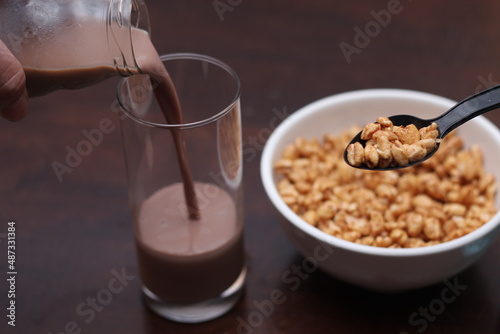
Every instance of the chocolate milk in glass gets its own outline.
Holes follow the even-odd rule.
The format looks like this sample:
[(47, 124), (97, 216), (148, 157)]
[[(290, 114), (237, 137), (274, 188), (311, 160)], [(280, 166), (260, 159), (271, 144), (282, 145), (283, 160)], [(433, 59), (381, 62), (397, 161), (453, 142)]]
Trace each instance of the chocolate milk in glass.
[[(226, 289), (237, 279), (243, 267), (243, 236), (242, 225), (236, 212), (235, 203), (226, 191), (213, 185), (193, 182), (183, 143), (183, 133), (179, 130), (172, 130), (172, 135), (176, 148), (178, 160), (183, 182), (162, 188), (145, 200), (135, 220), (136, 242), (140, 272), (143, 283), (152, 292), (164, 301), (178, 303), (192, 303), (206, 300), (217, 296)], [(84, 87), (116, 75), (116, 70), (111, 66), (102, 66), (108, 56), (106, 50), (85, 47), (97, 39), (105, 38), (99, 25), (86, 22), (85, 29), (68, 29), (63, 33), (68, 34), (67, 38), (80, 41), (70, 49), (55, 44), (51, 47), (60, 49), (56, 57), (51, 56), (43, 60), (44, 55), (37, 55), (37, 62), (44, 64), (43, 69), (25, 67), (28, 90), (32, 95), (40, 95), (60, 88), (71, 89)], [(136, 61), (142, 72), (150, 75), (158, 102), (162, 109), (167, 123), (182, 123), (182, 114), (176, 94), (169, 76), (149, 38), (149, 34), (145, 30), (131, 29)], [(209, 201), (205, 201), (201, 207), (197, 201), (197, 194), (203, 196), (204, 192), (212, 194)], [(73, 66), (75, 58), (82, 66)]]
[[(143, 281), (146, 287), (162, 300), (175, 303), (194, 303), (216, 297), (236, 281), (243, 267), (243, 225), (237, 213), (236, 205), (230, 195), (224, 190), (211, 184), (193, 182), (183, 142), (183, 132), (178, 129), (171, 130), (183, 183), (175, 184), (162, 188), (145, 200), (139, 211), (136, 223), (136, 233), (139, 264)], [(171, 124), (182, 123), (182, 113), (175, 89), (169, 76), (149, 38), (138, 34), (134, 42), (136, 58), (140, 68), (152, 78), (155, 95), (167, 122)], [(199, 203), (196, 198), (204, 198), (203, 202)]]
[(228, 193), (212, 184), (196, 183), (196, 191), (200, 197), (210, 193), (210, 199), (200, 205), (200, 219), (191, 221), (183, 209), (182, 184), (175, 184), (161, 189), (148, 198), (142, 206), (136, 222), (137, 247), (140, 268), (144, 285), (163, 300), (175, 303), (195, 303), (217, 297), (237, 279), (243, 267), (243, 226), (239, 221), (235, 204)]

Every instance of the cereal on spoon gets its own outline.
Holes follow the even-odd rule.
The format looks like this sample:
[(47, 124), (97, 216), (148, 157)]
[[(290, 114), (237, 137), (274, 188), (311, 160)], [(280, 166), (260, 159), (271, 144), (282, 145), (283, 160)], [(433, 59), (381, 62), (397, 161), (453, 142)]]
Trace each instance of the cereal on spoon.
[(411, 124), (404, 126), (394, 126), (391, 120), (386, 117), (378, 117), (376, 123), (369, 123), (363, 129), (361, 135), (361, 139), (366, 141), (364, 146), (359, 142), (354, 143), (349, 145), (347, 149), (347, 158), (349, 163), (353, 166), (359, 167), (365, 165), (369, 168), (403, 167), (413, 162), (421, 160), (435, 148), (438, 142), (438, 128), (436, 122), (419, 130), (415, 125)]

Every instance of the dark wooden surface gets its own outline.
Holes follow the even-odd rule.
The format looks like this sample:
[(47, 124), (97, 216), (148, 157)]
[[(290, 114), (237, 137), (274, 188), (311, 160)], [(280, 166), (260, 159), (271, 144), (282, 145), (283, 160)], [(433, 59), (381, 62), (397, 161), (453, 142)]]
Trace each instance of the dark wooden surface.
[[(115, 97), (115, 78), (85, 90), (59, 92), (30, 101), (30, 115), (17, 125), (0, 119), (0, 276), (5, 277), (7, 221), (15, 220), (17, 224), (16, 328), (7, 325), (7, 290), (5, 278), (0, 283), (0, 333), (93, 333), (97, 334), (216, 333), (426, 333), (500, 334), (500, 240), (472, 267), (454, 278), (458, 284), (466, 287), (452, 303), (440, 303), (445, 283), (414, 291), (392, 294), (381, 294), (363, 290), (336, 280), (319, 271), (300, 277), (296, 286), (282, 278), (304, 260), (283, 234), (260, 183), (259, 164), (262, 147), (269, 133), (281, 118), (308, 103), (328, 95), (351, 90), (387, 87), (411, 89), (434, 93), (457, 100), (500, 81), (500, 1), (490, 0), (473, 2), (408, 0), (396, 1), (338, 1), (322, 0), (300, 1), (237, 1), (149, 0), (154, 42), (160, 53), (188, 51), (208, 54), (227, 62), (239, 73), (243, 85), (242, 106), (245, 145), (246, 233), (249, 273), (245, 296), (233, 311), (217, 320), (197, 325), (177, 324), (157, 317), (144, 308), (140, 296), (133, 244), (118, 118), (111, 107)], [(96, 129), (105, 118), (111, 119), (115, 128), (59, 181), (53, 169), (54, 162), (65, 163), (68, 148), (75, 148), (85, 138), (82, 131)], [(114, 273), (123, 271), (129, 276), (120, 292), (110, 295), (106, 291)], [(270, 296), (277, 288), (285, 293), (281, 303), (269, 307)], [(93, 298), (109, 298), (106, 305), (90, 306)], [(358, 47), (347, 59), (340, 46)], [(500, 126), (499, 112), (493, 111), (487, 116)], [(372, 36), (368, 40), (355, 35), (367, 28)], [(220, 16), (213, 3), (227, 4)], [(384, 22), (374, 24), (376, 15)]]

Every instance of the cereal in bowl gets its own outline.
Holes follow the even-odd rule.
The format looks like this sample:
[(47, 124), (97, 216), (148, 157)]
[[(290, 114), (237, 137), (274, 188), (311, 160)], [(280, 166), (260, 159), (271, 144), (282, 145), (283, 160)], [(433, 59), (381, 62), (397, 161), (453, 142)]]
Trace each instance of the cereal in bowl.
[(455, 239), (473, 231), (491, 219), (497, 211), (494, 202), (497, 184), (493, 176), (483, 170), (483, 157), (480, 148), (474, 145), (467, 149), (458, 135), (451, 133), (442, 142), (440, 148), (434, 156), (418, 165), (404, 169), (389, 171), (376, 171), (355, 169), (346, 164), (343, 158), (343, 152), (350, 139), (362, 129), (354, 127), (337, 136), (329, 134), (325, 135), (322, 140), (299, 138), (285, 148), (281, 158), (274, 165), (275, 170), (281, 177), (276, 187), (282, 199), (303, 220), (326, 233), (349, 241), (372, 246), (396, 248), (408, 248), (434, 245)]

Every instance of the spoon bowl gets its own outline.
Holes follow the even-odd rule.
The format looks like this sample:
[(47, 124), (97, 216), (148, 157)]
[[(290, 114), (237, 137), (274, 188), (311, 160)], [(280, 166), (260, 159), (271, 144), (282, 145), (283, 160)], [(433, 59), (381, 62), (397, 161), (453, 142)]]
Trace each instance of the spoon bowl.
[[(500, 107), (500, 84), (491, 88), (484, 90), (469, 97), (463, 100), (438, 117), (431, 119), (424, 119), (411, 115), (396, 115), (388, 117), (392, 122), (394, 126), (406, 126), (412, 124), (418, 129), (428, 126), (435, 122), (438, 126), (438, 139), (443, 139), (448, 134), (459, 126), (472, 119), (480, 115)], [(416, 161), (411, 162), (403, 166), (390, 166), (382, 168), (377, 167), (371, 168), (364, 164), (357, 166), (350, 163), (347, 157), (347, 148), (352, 144), (359, 142), (364, 148), (366, 140), (361, 139), (361, 131), (353, 138), (347, 146), (344, 152), (344, 159), (346, 163), (355, 168), (374, 170), (391, 170), (409, 167), (422, 162), (428, 159), (438, 151), (440, 140), (438, 140), (434, 149), (428, 152), (424, 158)]]

